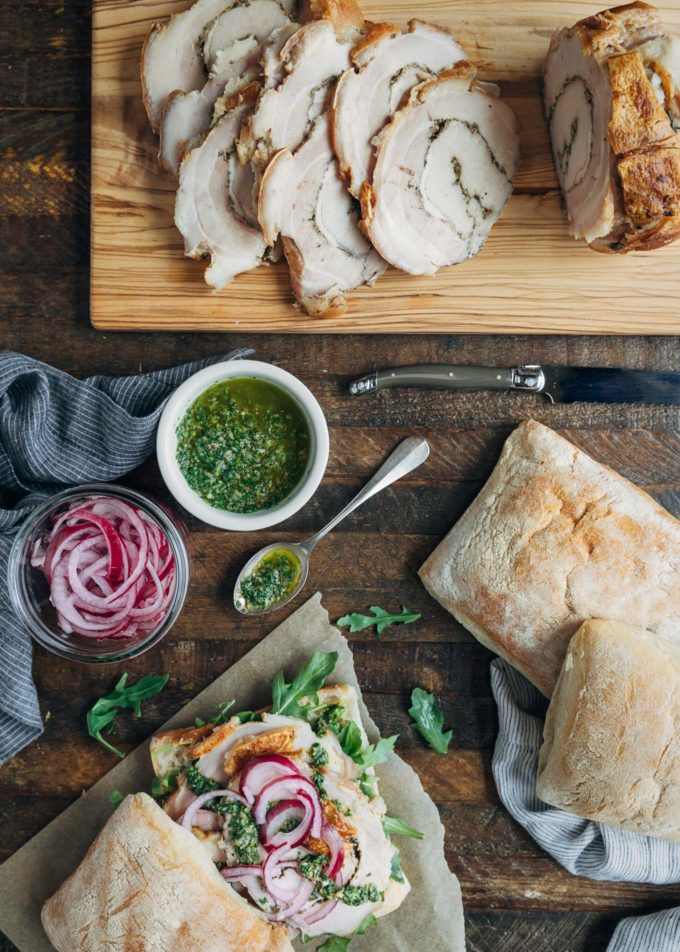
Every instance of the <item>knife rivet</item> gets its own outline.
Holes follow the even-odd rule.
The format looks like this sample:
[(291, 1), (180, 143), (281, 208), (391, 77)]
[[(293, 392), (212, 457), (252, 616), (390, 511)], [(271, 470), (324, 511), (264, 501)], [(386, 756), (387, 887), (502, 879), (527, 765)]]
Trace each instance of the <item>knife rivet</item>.
[(503, 379), (502, 378), (500, 374), (498, 374), (496, 379), (499, 380)]

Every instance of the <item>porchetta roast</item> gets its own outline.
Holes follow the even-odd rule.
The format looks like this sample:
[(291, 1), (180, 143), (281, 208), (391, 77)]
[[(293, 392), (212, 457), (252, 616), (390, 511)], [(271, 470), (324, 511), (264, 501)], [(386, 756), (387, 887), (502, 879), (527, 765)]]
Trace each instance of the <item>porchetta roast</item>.
[(646, 3), (636, 2), (591, 16), (553, 36), (545, 68), (545, 103), (557, 173), (573, 235), (599, 251), (623, 253), (634, 250), (651, 250), (680, 238), (680, 112), (680, 38), (665, 34), (657, 11)]
[(159, 160), (180, 178), (174, 217), (189, 257), (209, 259), (205, 281), (217, 291), (242, 272), (286, 257), (295, 301), (311, 316), (324, 316), (346, 310), (346, 294), (362, 285), (372, 285), (390, 264), (408, 273), (431, 274), (442, 266), (458, 263), (478, 253), (511, 193), (518, 160), (517, 120), (493, 85), (479, 82), (460, 45), (445, 29), (414, 19), (404, 29), (391, 23), (366, 23), (355, 0), (198, 0), (192, 6), (151, 29), (142, 53), (142, 87), (149, 120), (160, 138)]

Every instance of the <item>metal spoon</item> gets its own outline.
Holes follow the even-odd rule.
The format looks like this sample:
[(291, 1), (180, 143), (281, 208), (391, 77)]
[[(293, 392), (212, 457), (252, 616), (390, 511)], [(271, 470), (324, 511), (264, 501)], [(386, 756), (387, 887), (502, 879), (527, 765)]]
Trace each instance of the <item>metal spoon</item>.
[[(234, 606), (241, 613), (247, 615), (264, 615), (287, 605), (303, 588), (307, 580), (309, 568), (309, 558), (317, 543), (347, 516), (369, 499), (422, 464), (429, 456), (429, 445), (426, 440), (416, 437), (410, 437), (403, 440), (364, 487), (348, 504), (343, 510), (318, 532), (302, 542), (278, 542), (264, 547), (251, 557), (241, 571), (236, 582), (234, 592)], [(281, 600), (268, 605), (264, 608), (249, 608), (241, 592), (241, 583), (267, 554), (276, 550), (283, 550), (291, 555), (299, 562), (300, 570), (294, 589)]]

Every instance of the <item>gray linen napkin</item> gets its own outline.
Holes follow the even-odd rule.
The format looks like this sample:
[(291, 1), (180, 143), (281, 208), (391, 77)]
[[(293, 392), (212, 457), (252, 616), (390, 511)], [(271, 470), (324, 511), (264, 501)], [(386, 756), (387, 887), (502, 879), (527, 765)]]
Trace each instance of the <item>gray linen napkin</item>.
[[(533, 685), (503, 659), (495, 659), (491, 664), (491, 683), (498, 710), (499, 730), (492, 762), (493, 774), (501, 801), (518, 823), (526, 829), (536, 842), (572, 874), (599, 880), (665, 884), (680, 882), (680, 845), (618, 829), (577, 817), (540, 801), (536, 794), (536, 777), (547, 701)], [(607, 952), (678, 952), (680, 948), (680, 909), (620, 922)]]
[(13, 614), (8, 594), (5, 570), (14, 532), (29, 513), (45, 497), (65, 487), (87, 482), (112, 480), (135, 468), (154, 451), (156, 426), (165, 401), (172, 391), (193, 373), (217, 361), (248, 356), (252, 351), (244, 349), (164, 370), (130, 377), (94, 376), (83, 381), (26, 356), (7, 351), (0, 353), (0, 765), (36, 738), (44, 730), (31, 673), (32, 657), (30, 636)]

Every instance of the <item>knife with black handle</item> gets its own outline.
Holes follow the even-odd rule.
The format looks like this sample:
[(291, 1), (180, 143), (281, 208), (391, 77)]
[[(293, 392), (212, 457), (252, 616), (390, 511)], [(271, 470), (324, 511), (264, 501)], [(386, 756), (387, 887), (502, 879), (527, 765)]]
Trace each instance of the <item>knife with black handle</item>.
[(512, 368), (495, 368), (448, 365), (416, 365), (376, 371), (352, 381), (349, 388), (351, 394), (359, 395), (397, 387), (418, 387), (464, 391), (491, 390), (543, 394), (553, 403), (593, 402), (608, 403), (633, 403), (667, 405), (680, 405), (680, 374), (674, 372), (581, 367), (525, 365)]

